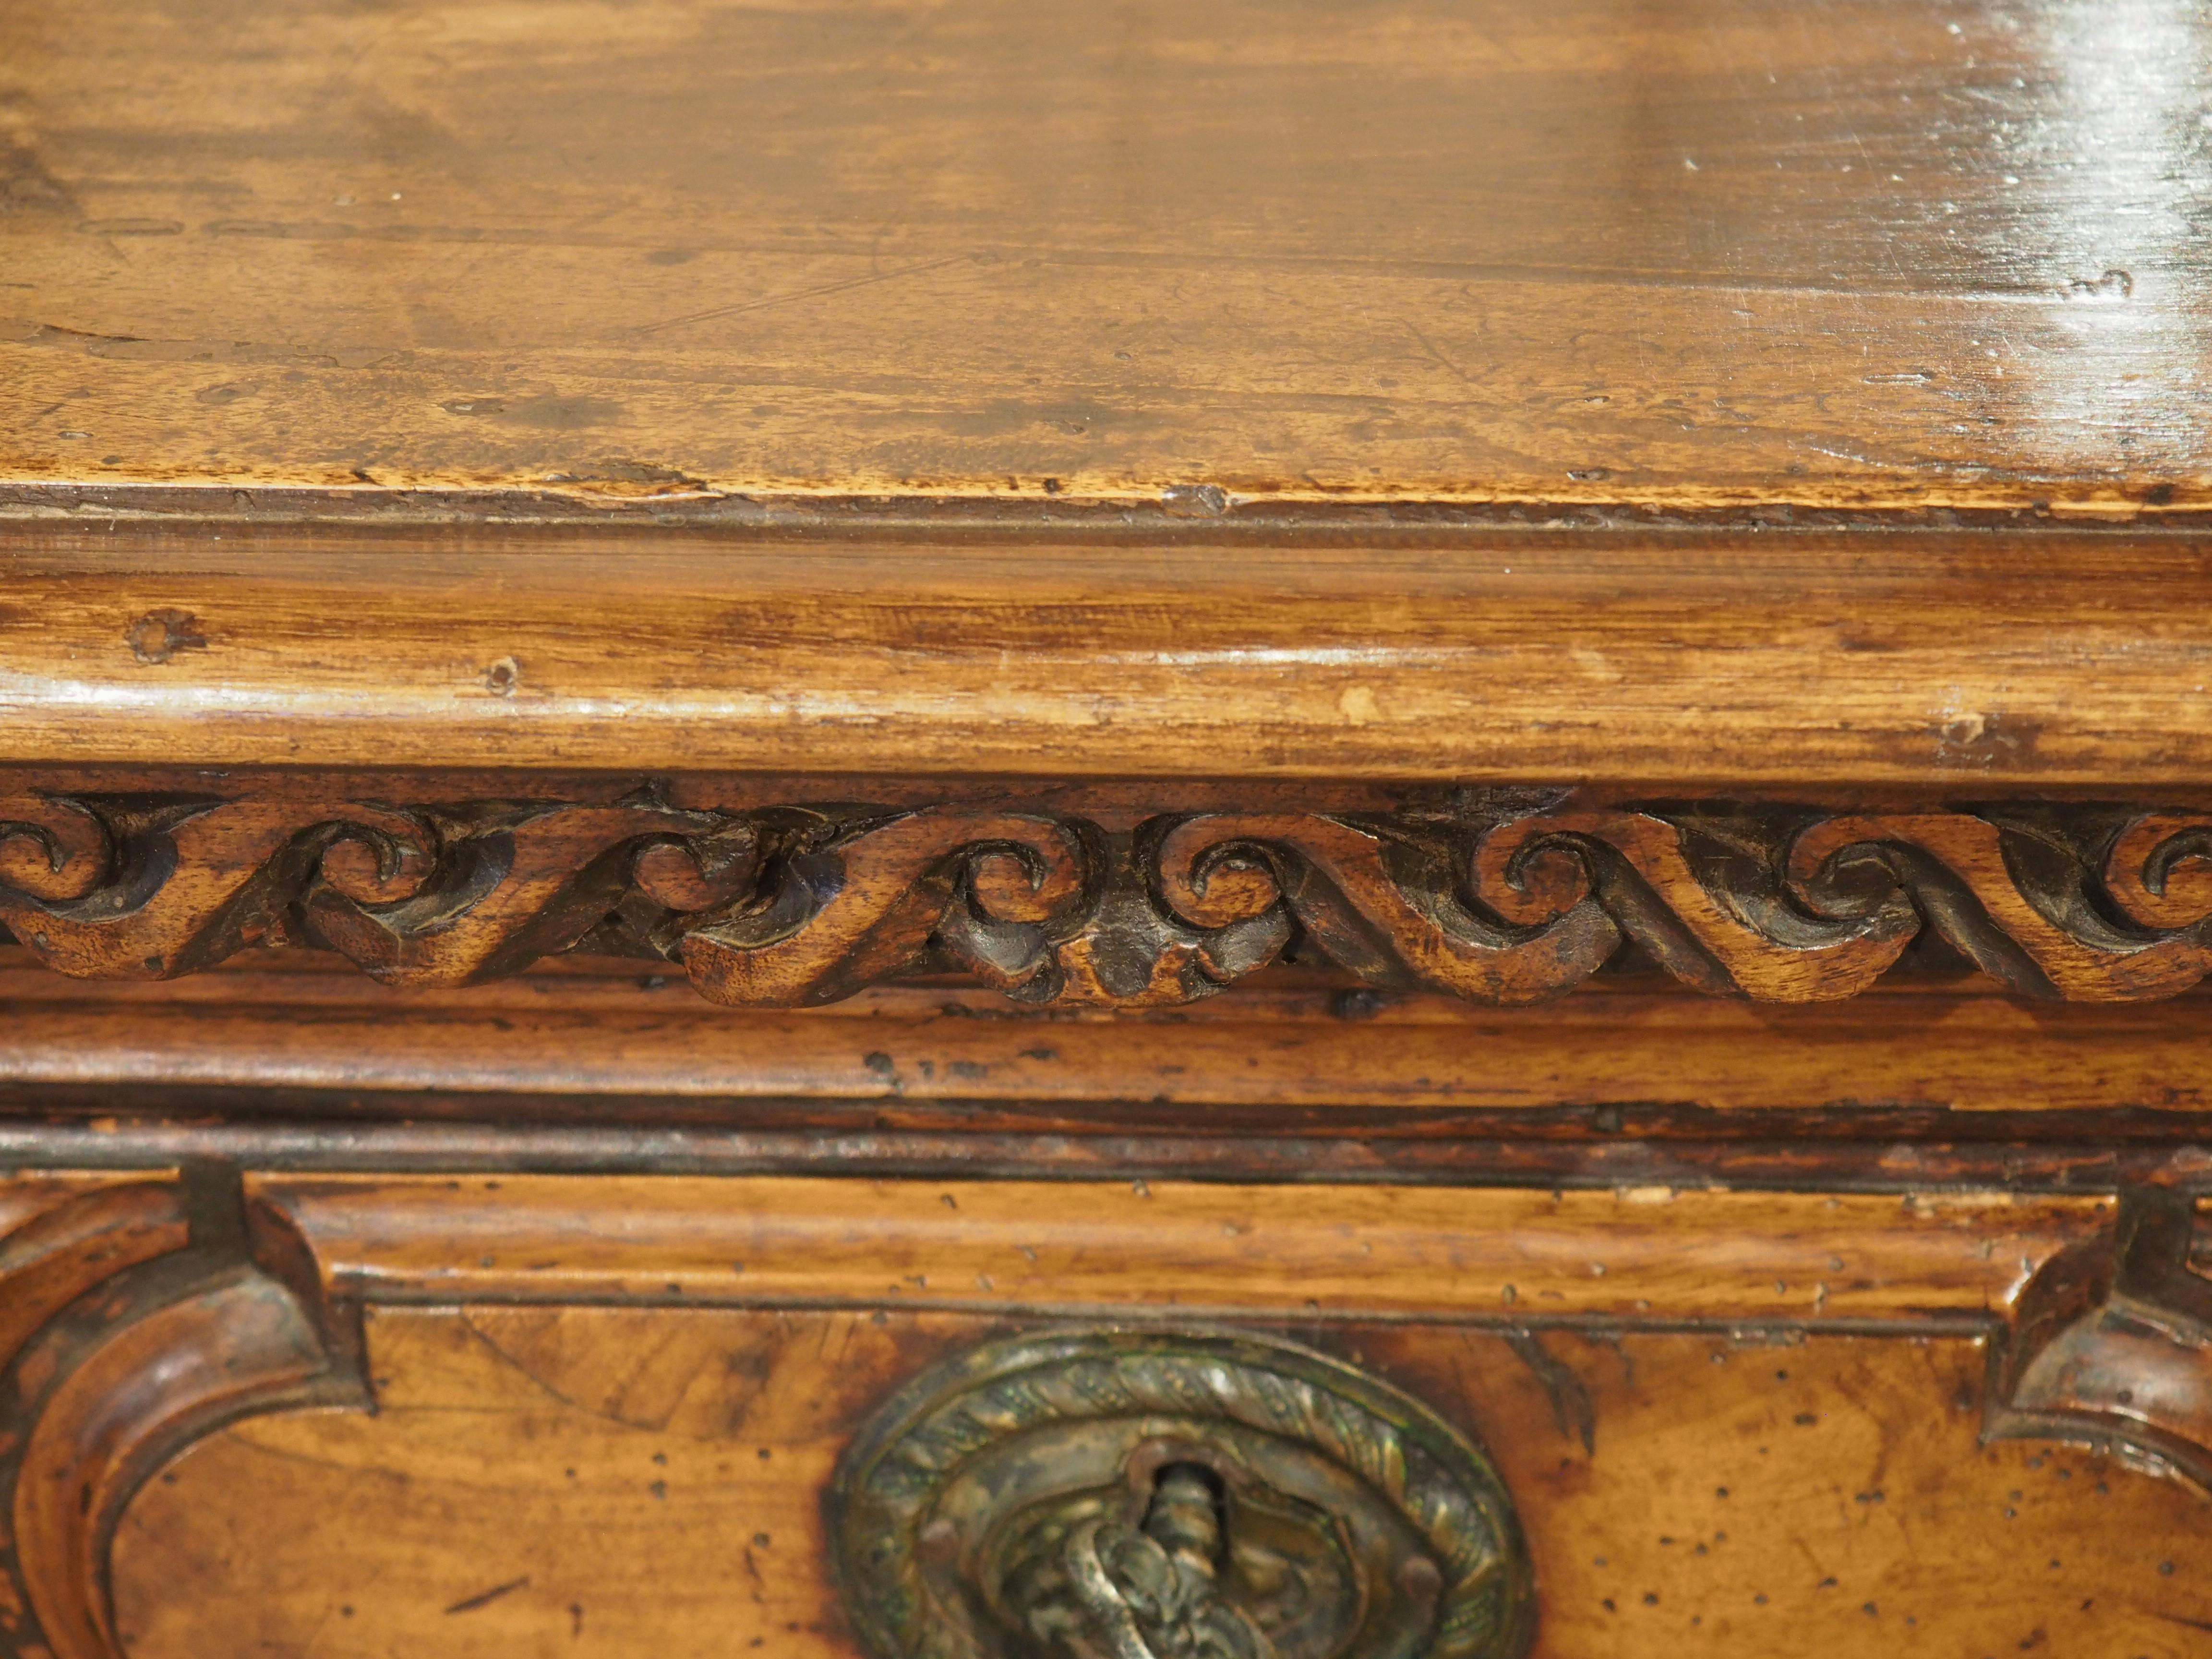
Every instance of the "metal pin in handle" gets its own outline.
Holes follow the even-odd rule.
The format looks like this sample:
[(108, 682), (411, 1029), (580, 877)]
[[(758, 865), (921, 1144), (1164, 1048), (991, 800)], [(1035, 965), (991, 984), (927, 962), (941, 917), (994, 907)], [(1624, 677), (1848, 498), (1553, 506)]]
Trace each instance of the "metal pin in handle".
[(1273, 1646), (1257, 1627), (1218, 1595), (1216, 1578), (1222, 1544), (1221, 1521), (1213, 1486), (1204, 1471), (1187, 1463), (1163, 1468), (1140, 1531), (1097, 1519), (1072, 1530), (1064, 1555), (1071, 1584), (1090, 1624), (1089, 1634), (1100, 1659), (1274, 1659)]
[(1214, 1486), (1203, 1472), (1190, 1463), (1170, 1464), (1159, 1471), (1154, 1496), (1143, 1522), (1143, 1531), (1173, 1558), (1184, 1563), (1211, 1583), (1222, 1550), (1221, 1520)]

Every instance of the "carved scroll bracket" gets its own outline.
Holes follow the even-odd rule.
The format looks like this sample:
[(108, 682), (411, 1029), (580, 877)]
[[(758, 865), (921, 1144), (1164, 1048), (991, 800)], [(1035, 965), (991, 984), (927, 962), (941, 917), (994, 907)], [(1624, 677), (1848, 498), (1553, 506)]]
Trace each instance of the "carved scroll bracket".
[(106, 1568), (113, 1531), (133, 1493), (194, 1438), (252, 1413), (315, 1406), (369, 1408), (357, 1310), (324, 1299), (306, 1246), (274, 1211), (248, 1211), (236, 1172), (209, 1168), (173, 1178), (122, 1181), (69, 1200), (0, 1238), (0, 1652), (64, 1659), (120, 1659)]
[(2113, 1230), (2102, 1238), (2059, 1252), (2038, 1272), (2020, 1298), (2012, 1341), (1996, 1355), (1987, 1434), (1993, 1438), (2063, 1438), (2113, 1449), (2160, 1473), (2176, 1474), (2212, 1493), (2212, 1284), (2190, 1265), (2197, 1201), (2187, 1192), (2140, 1188), (2124, 1194)]

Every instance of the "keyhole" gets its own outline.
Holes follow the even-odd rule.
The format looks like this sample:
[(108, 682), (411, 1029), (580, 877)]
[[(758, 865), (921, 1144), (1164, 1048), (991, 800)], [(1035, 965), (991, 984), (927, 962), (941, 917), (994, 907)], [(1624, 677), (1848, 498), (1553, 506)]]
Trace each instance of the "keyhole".
[(1165, 1465), (1158, 1472), (1152, 1498), (1141, 1525), (1144, 1532), (1175, 1558), (1186, 1561), (1211, 1579), (1226, 1556), (1225, 1493), (1216, 1473), (1195, 1462), (1176, 1462)]

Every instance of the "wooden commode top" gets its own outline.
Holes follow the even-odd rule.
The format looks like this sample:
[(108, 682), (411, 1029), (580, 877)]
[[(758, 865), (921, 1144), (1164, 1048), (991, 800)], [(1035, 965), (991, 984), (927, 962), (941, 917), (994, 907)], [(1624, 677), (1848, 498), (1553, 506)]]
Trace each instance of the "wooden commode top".
[(1301, 514), (1378, 502), (1732, 514), (1765, 510), (2172, 514), (2212, 503), (2212, 301), (2202, 216), (2212, 175), (2204, 20), (2189, 0), (1998, 3), (1403, 0), (1387, 5), (810, 0), (771, 8), (696, 0), (607, 5), (415, 0), (373, 8), (15, 2), (0, 19), (0, 474), (21, 505), (93, 501), (118, 489), (521, 493), (546, 505), (652, 500), (717, 521), (787, 497), (946, 498), (1060, 514), (1147, 505), (1205, 519), (1247, 502)]
[(2212, 10), (2177, 0), (0, 0), (0, 1659), (2182, 1659), (2212, 1630)]

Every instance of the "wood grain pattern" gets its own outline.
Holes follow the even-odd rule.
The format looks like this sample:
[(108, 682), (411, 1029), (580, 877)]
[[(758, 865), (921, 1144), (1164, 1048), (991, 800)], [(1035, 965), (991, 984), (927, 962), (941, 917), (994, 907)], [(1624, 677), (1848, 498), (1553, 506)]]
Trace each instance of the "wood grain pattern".
[(793, 799), (732, 809), (704, 782), (680, 804), (665, 779), (565, 799), (456, 796), (389, 773), (331, 780), (324, 793), (213, 780), (201, 791), (29, 791), (0, 801), (0, 919), (39, 960), (81, 978), (165, 978), (203, 969), (253, 944), (310, 943), (338, 951), (386, 984), (428, 989), (489, 980), (582, 945), (681, 968), (709, 1000), (738, 1006), (811, 1006), (915, 971), (955, 970), (1026, 1004), (1140, 1008), (1197, 1000), (1291, 953), (1329, 963), (1375, 986), (1510, 1006), (1571, 990), (1631, 945), (1692, 989), (1780, 1002), (1834, 1000), (1865, 991), (1925, 932), (2012, 990), (2047, 999), (2118, 1002), (2176, 995), (2212, 969), (2212, 813), (2165, 806), (1960, 800), (1878, 811), (1780, 800), (1639, 801), (1601, 793), (1469, 790), (1406, 798), (1391, 811), (1194, 810), (1169, 793), (1102, 802), (1005, 791), (889, 806)]
[(2124, 532), (1839, 532), (1342, 526), (1298, 535), (1187, 526), (957, 532), (921, 521), (856, 529), (835, 517), (716, 533), (653, 523), (542, 528), (498, 522), (356, 528), (258, 524), (221, 495), (179, 521), (25, 520), (6, 526), (0, 592), (0, 758), (162, 766), (482, 766), (823, 774), (1297, 778), (1534, 784), (1665, 779), (1670, 790), (1778, 790), (1813, 781), (1941, 789), (2085, 786), (2132, 798), (2156, 784), (2197, 788), (2212, 772), (2212, 580), (2197, 539)]
[[(889, 1379), (1006, 1328), (991, 1318), (900, 1310), (801, 1312), (477, 1307), (373, 1311), (368, 1332), (380, 1384), (379, 1415), (262, 1419), (211, 1437), (146, 1491), (125, 1517), (115, 1552), (118, 1616), (135, 1659), (243, 1659), (274, 1650), (344, 1659), (422, 1650), (461, 1659), (773, 1652), (813, 1659), (855, 1654), (823, 1582), (820, 1483)], [(1687, 1651), (1733, 1659), (1943, 1659), (2027, 1650), (2179, 1659), (2206, 1618), (2204, 1499), (2179, 1482), (2142, 1479), (2107, 1457), (2045, 1444), (1978, 1442), (1986, 1356), (1973, 1340), (1892, 1340), (1815, 1334), (1784, 1347), (1717, 1334), (1546, 1335), (1540, 1351), (1553, 1394), (1506, 1334), (1415, 1327), (1294, 1327), (1291, 1334), (1381, 1372), (1483, 1439), (1518, 1498), (1543, 1596), (1536, 1659), (1652, 1659)]]
[[(598, 1640), (726, 1641), (733, 1619), (799, 1651), (848, 1652), (821, 1568), (818, 1496), (844, 1438), (885, 1389), (952, 1346), (1052, 1316), (1231, 1320), (1292, 1332), (1412, 1390), (1500, 1450), (1535, 1554), (1546, 1652), (1571, 1653), (1607, 1629), (1632, 1642), (1680, 1638), (1681, 1622), (1778, 1653), (1838, 1651), (1765, 1609), (1844, 1586), (1936, 1643), (1954, 1639), (1958, 1561), (1986, 1551), (2022, 1640), (2072, 1629), (2083, 1597), (2021, 1567), (1984, 1511), (2000, 1500), (2016, 1522), (2033, 1484), (2056, 1528), (2116, 1493), (2130, 1520), (2052, 1555), (2101, 1577), (2104, 1620), (2170, 1617), (2173, 1601), (2151, 1552), (2185, 1554), (2201, 1498), (2188, 1486), (2121, 1479), (2107, 1456), (1972, 1441), (1976, 1430), (2154, 1449), (2185, 1443), (2203, 1402), (2177, 1382), (2148, 1411), (2049, 1407), (2053, 1292), (2148, 1206), (2187, 1217), (2171, 1200), (1747, 1193), (1456, 1191), (1400, 1187), (246, 1175), (197, 1167), (181, 1181), (126, 1180), (45, 1212), (119, 1194), (118, 1237), (135, 1236), (139, 1194), (175, 1195), (189, 1218), (184, 1247), (100, 1263), (114, 1290), (52, 1318), (14, 1364), (0, 1468), (9, 1516), (10, 1641), (60, 1659), (139, 1659), (180, 1641), (218, 1659), (267, 1641), (388, 1644), (424, 1619), (482, 1620), (432, 1627), (463, 1644)], [(641, 1580), (705, 1550), (725, 1564), (644, 1607)], [(249, 1413), (365, 1403), (372, 1376), (380, 1415), (355, 1423), (325, 1413), (227, 1427)], [(1982, 1538), (1913, 1555), (1907, 1538)], [(109, 1534), (125, 1533), (109, 1594)], [(1868, 1510), (1905, 1506), (1893, 1532)], [(210, 1468), (228, 1497), (193, 1486)]]
[[(40, 1238), (56, 1214), (81, 1200), (116, 1186), (118, 1177), (111, 1171), (55, 1168), (32, 1170), (10, 1170), (0, 1184), (0, 1241), (15, 1240), (19, 1249), (23, 1241)], [(43, 1253), (44, 1245), (33, 1245), (33, 1251)]]
[(14, 1479), (13, 1555), (45, 1644), (58, 1659), (123, 1659), (107, 1593), (108, 1549), (115, 1525), (131, 1496), (176, 1452), (204, 1431), (251, 1413), (305, 1406), (362, 1403), (357, 1389), (334, 1377), (316, 1325), (282, 1285), (249, 1270), (147, 1314), (84, 1359), (43, 1399)]
[(1740, 0), (1654, 9), (1619, 1), (1283, 8), (1232, 0), (1097, 15), (1075, 3), (540, 6), (421, 0), (368, 12), (253, 3), (222, 14), (93, 0), (0, 12), (8, 210), (0, 475), (33, 483), (548, 491), (598, 499), (825, 493), (1169, 501), (1204, 514), (1231, 496), (1727, 507), (2192, 508), (2212, 500), (2200, 374), (2209, 331), (2197, 214), (2209, 166), (2201, 105), (2212, 33), (2186, 0), (2130, 0), (2124, 12), (1960, 0), (1936, 10), (1865, 0), (1812, 12)]
[(7, 1294), (0, 1307), (0, 1369), (11, 1364), (38, 1331), (77, 1297), (119, 1270), (183, 1248), (189, 1236), (181, 1190), (158, 1171), (131, 1177), (110, 1174), (64, 1173), (12, 1176), (0, 1185), (0, 1282)]
[[(1944, 1115), (2155, 1111), (2185, 1140), (2189, 1117), (2212, 1109), (2212, 1042), (2200, 991), (2160, 1004), (2051, 1004), (2008, 998), (1973, 977), (1898, 976), (1847, 1002), (1780, 1006), (1682, 994), (1656, 976), (1606, 975), (1537, 1008), (1491, 1009), (1443, 996), (1381, 992), (1335, 975), (1280, 966), (1255, 975), (1220, 998), (1149, 1014), (1020, 1010), (989, 990), (938, 979), (879, 987), (816, 1011), (740, 1011), (708, 1005), (679, 977), (617, 958), (566, 956), (486, 986), (417, 993), (381, 987), (326, 952), (247, 951), (210, 972), (172, 981), (81, 981), (53, 975), (18, 948), (0, 950), (0, 1088), (24, 1115), (205, 1119), (225, 1109), (273, 1133), (278, 1123), (473, 1119), (600, 1126), (606, 1158), (645, 1126), (1105, 1132), (1506, 1133), (1512, 1124), (1465, 1115), (1612, 1111), (1626, 1133), (1664, 1133), (1656, 1111), (1851, 1113), (1875, 1137), (1911, 1141), (1896, 1115), (1922, 1113), (1940, 1137), (1982, 1132)], [(2109, 1119), (2048, 1131), (2128, 1139), (2140, 1131)], [(41, 1146), (21, 1123), (0, 1129), (0, 1158)]]
[[(154, 1176), (138, 1179), (78, 1178), (72, 1195), (0, 1235), (0, 1284), (7, 1293), (0, 1306), (0, 1367), (12, 1363), (36, 1333), (78, 1297), (118, 1271), (184, 1248), (190, 1235), (181, 1194), (173, 1181)], [(46, 1183), (34, 1180), (19, 1184), (34, 1194)]]
[(134, 1267), (185, 1249), (190, 1239), (185, 1194), (175, 1180), (58, 1172), (0, 1182), (0, 1212), (7, 1228), (0, 1236), (0, 1640), (10, 1655), (46, 1656), (43, 1625), (59, 1590), (64, 1604), (72, 1601), (70, 1570), (35, 1522), (26, 1538), (16, 1499), (41, 1496), (23, 1486), (27, 1437), (36, 1425), (45, 1396), (68, 1368), (68, 1352), (55, 1353), (53, 1338), (38, 1344), (42, 1333), (70, 1304)]
[(332, 1285), (374, 1298), (577, 1300), (631, 1297), (794, 1303), (860, 1301), (981, 1308), (1108, 1306), (1127, 1315), (1198, 1316), (1219, 1310), (1437, 1315), (1508, 1320), (1587, 1316), (1800, 1322), (2000, 1314), (2043, 1261), (2110, 1226), (2110, 1199), (1996, 1194), (1889, 1196), (1648, 1190), (1545, 1193), (1391, 1187), (1236, 1187), (1192, 1182), (848, 1182), (821, 1178), (252, 1176), (248, 1189), (299, 1229)]
[(2212, 426), (2209, 422), (2212, 20), (2195, 0), (1713, 0), (1076, 3), (1073, 0), (389, 0), (0, 1), (0, 1157), (115, 1170), (0, 1178), (0, 1650), (8, 1659), (854, 1652), (821, 1567), (820, 1493), (843, 1443), (890, 1386), (966, 1344), (1064, 1319), (1223, 1322), (1303, 1337), (1408, 1389), (1501, 1451), (1538, 1560), (1541, 1659), (2178, 1654), (2202, 1635), (2212, 1294), (2192, 1267), (2212, 935)]

